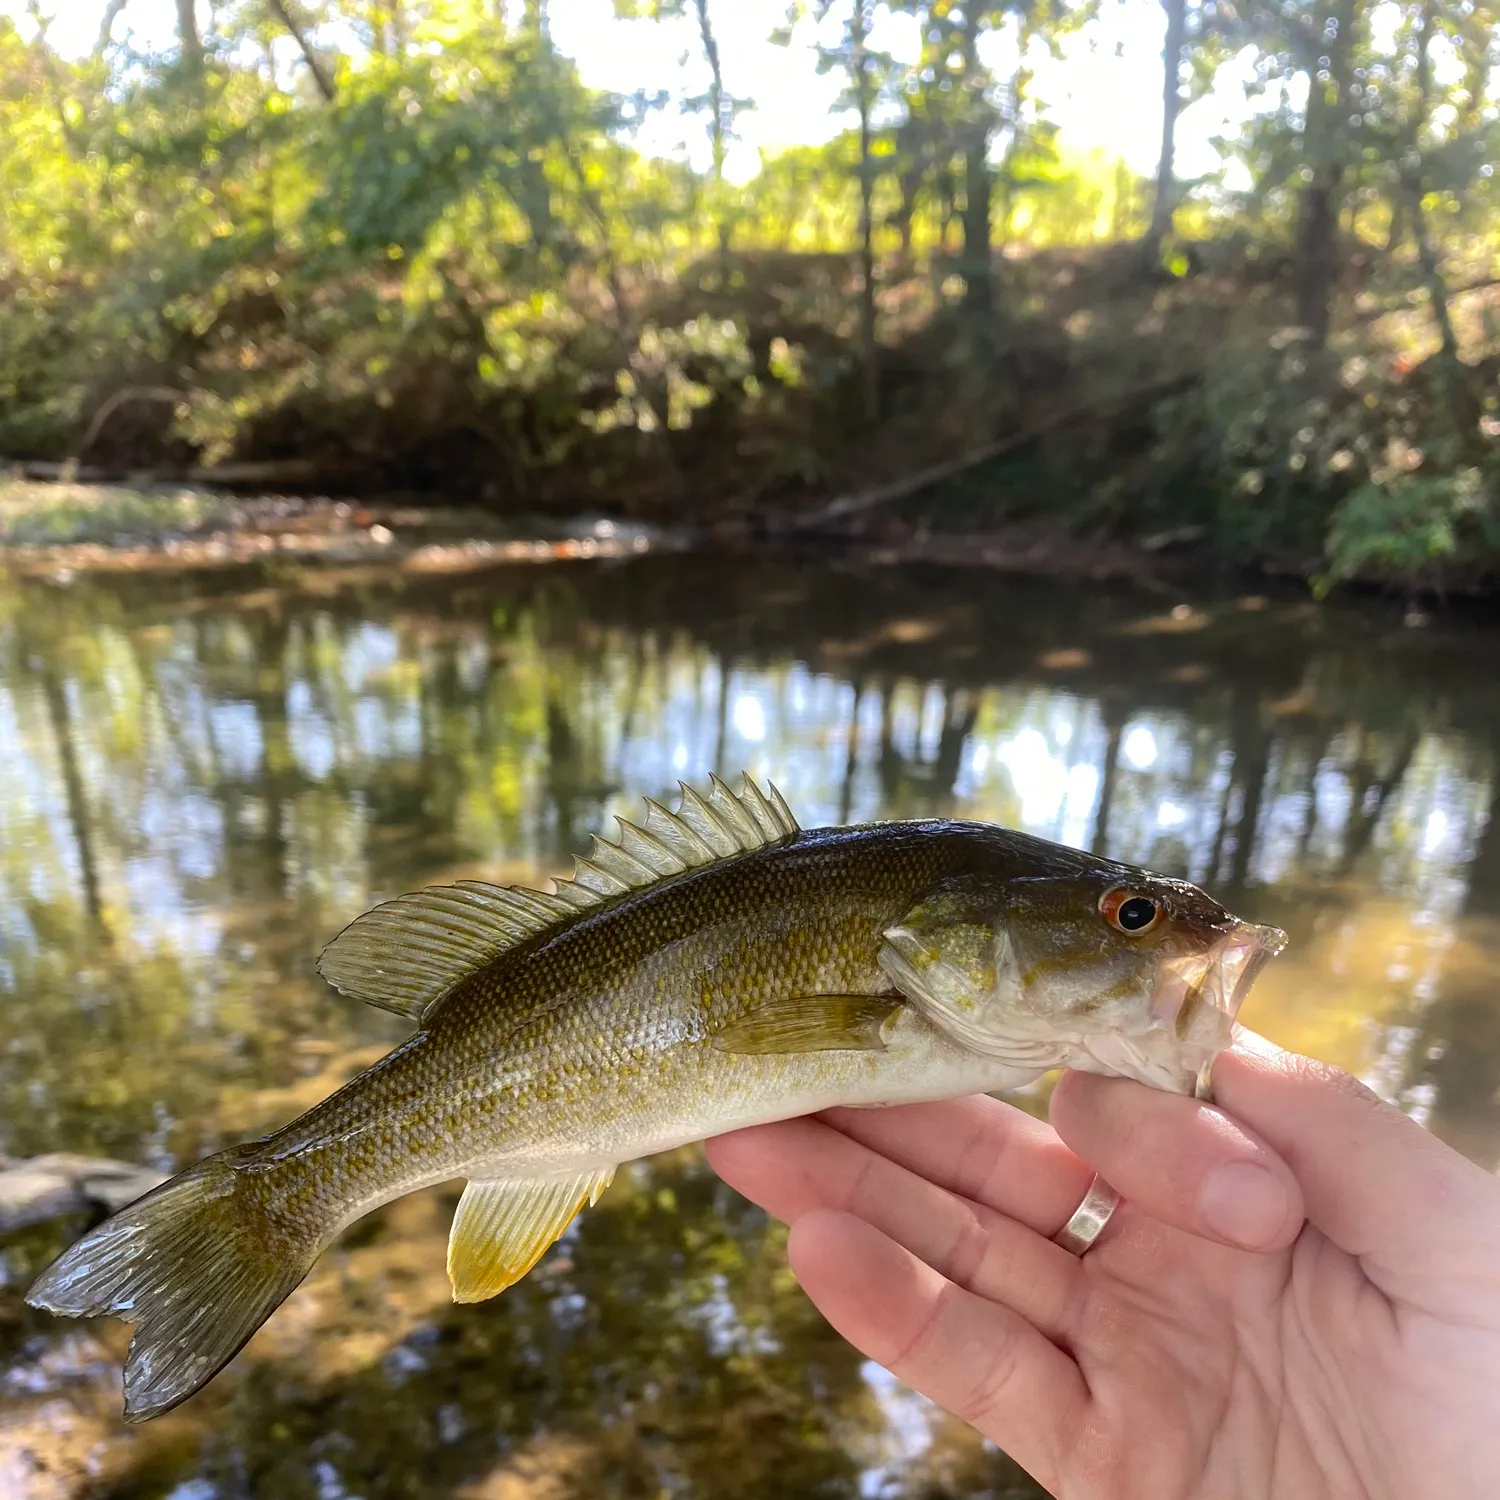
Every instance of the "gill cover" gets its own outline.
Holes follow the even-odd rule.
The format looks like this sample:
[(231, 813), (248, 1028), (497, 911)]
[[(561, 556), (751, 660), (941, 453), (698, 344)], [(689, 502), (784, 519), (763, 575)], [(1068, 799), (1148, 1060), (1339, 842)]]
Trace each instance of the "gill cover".
[[(878, 960), (885, 973), (933, 1024), (973, 1052), (1040, 1071), (1059, 1063), (1063, 1038), (1036, 1034), (1021, 1021), (1025, 1000), (1014, 943), (1005, 922), (997, 920), (994, 893), (957, 884), (937, 892), (885, 932)], [(998, 1026), (996, 1012), (1009, 1013), (1011, 1025)]]

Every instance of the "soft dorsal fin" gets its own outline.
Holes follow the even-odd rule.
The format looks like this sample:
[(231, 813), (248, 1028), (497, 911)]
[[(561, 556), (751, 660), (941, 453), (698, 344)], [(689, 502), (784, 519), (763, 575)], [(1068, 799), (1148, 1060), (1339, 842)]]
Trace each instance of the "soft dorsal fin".
[(648, 798), (642, 827), (619, 818), (620, 835), (615, 842), (596, 837), (590, 857), (576, 859), (572, 879), (556, 883), (555, 894), (472, 881), (430, 888), (383, 903), (352, 922), (322, 951), (317, 970), (342, 993), (419, 1020), (460, 982), (515, 945), (626, 892), (645, 888), (694, 868), (782, 842), (798, 831), (796, 820), (774, 785), (764, 792), (746, 775), (737, 794), (715, 775), (706, 799), (685, 785), (675, 814)]

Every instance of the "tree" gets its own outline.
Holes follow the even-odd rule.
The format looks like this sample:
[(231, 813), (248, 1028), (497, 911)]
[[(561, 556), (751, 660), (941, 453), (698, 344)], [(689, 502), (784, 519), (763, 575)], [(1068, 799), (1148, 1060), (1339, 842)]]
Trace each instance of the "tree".
[(1162, 0), (1166, 23), (1163, 51), (1163, 124), (1154, 201), (1147, 238), (1148, 246), (1154, 251), (1170, 230), (1176, 198), (1175, 155), (1177, 121), (1183, 106), (1181, 74), (1187, 35), (1188, 0)]
[(177, 31), (181, 65), (185, 74), (195, 78), (201, 76), (204, 62), (204, 49), (196, 13), (196, 0), (176, 0)]
[(1150, 224), (1144, 240), (1153, 257), (1170, 230), (1179, 195), (1175, 169), (1177, 128), (1182, 112), (1211, 87), (1219, 65), (1229, 57), (1230, 45), (1244, 40), (1249, 32), (1234, 5), (1212, 0), (1161, 0), (1166, 23), (1163, 46), (1163, 112), (1161, 140)]
[(102, 17), (95, 47), (95, 57), (101, 57), (111, 42), (114, 25), (128, 3), (128, 0), (108, 0)]
[(336, 96), (332, 79), (310, 40), (306, 24), (298, 21), (291, 12), (285, 0), (266, 0), (269, 8), (297, 44), (316, 86), (325, 101), (332, 103)]
[[(878, 174), (875, 161), (875, 112), (894, 75), (894, 60), (870, 46), (870, 37), (881, 0), (793, 0), (784, 25), (773, 33), (773, 40), (789, 46), (795, 26), (805, 21), (822, 30), (815, 44), (820, 72), (842, 72), (849, 82), (835, 105), (839, 110), (853, 108), (857, 118), (857, 175), (859, 187), (860, 297), (859, 342), (862, 412), (868, 423), (879, 416), (879, 380), (875, 254), (874, 249), (874, 199)], [(822, 40), (829, 22), (836, 22), (835, 40)]]
[[(1093, 12), (1090, 0), (798, 0), (799, 32), (839, 83), (840, 133), (823, 144), (770, 153), (749, 183), (726, 182), (738, 119), (724, 0), (621, 0), (621, 14), (675, 18), (696, 71), (676, 106), (704, 135), (697, 166), (644, 154), (630, 129), (670, 96), (591, 91), (549, 38), (537, 0), (172, 0), (177, 43), (144, 53), (129, 40), (143, 0), (95, 0), (102, 29), (89, 57), (64, 55), (46, 22), (67, 0), (25, 0), (31, 23), (0, 25), (0, 453), (34, 462), (182, 469), (296, 460), (331, 485), (489, 483), (532, 504), (581, 495), (643, 510), (701, 490), (793, 507), (814, 488), (868, 494), (873, 470), (899, 453), (915, 478), (991, 443), (1022, 445), (1003, 504), (1029, 514), (1028, 474), (1057, 476), (1101, 527), (1167, 533), (1201, 523), (1227, 544), (1327, 556), (1332, 571), (1425, 572), (1500, 556), (1494, 391), (1483, 309), (1500, 201), (1493, 0), (1164, 0), (1163, 120), (1155, 193), (1108, 154), (1070, 152), (1033, 81), (1038, 53)], [(1140, 274), (1140, 252), (1089, 254), (1102, 241), (1161, 243), (1181, 196), (1174, 169), (1176, 119), (1230, 49), (1255, 58), (1267, 100), (1237, 145), (1255, 190), (1195, 194), (1176, 216), (1211, 276), (1185, 276), (1169, 290)], [(899, 65), (879, 49), (894, 15), (916, 18), (918, 56)], [(1337, 332), (1339, 365), (1280, 335), (1300, 314), (1316, 353)], [(1343, 264), (1360, 275), (1358, 316), (1337, 317)]]
[(1415, 24), (1413, 42), (1415, 54), (1414, 80), (1416, 97), (1406, 149), (1397, 160), (1403, 189), (1407, 199), (1414, 240), (1434, 319), (1440, 337), (1442, 354), (1453, 365), (1460, 359), (1446, 289), (1427, 222), (1423, 201), (1422, 161), (1423, 135), (1430, 115), (1432, 95), (1431, 43), (1435, 26), (1433, 0), (1422, 0)]
[(854, 106), (858, 122), (858, 172), (860, 203), (860, 359), (862, 410), (867, 423), (879, 417), (879, 382), (873, 206), (877, 173), (874, 158), (874, 112), (893, 67), (890, 57), (872, 50), (869, 41), (877, 10), (874, 0), (848, 0), (846, 9), (835, 0), (815, 0), (810, 15), (820, 25), (835, 17), (840, 23), (837, 42), (818, 45), (820, 71), (842, 70), (850, 82), (840, 104)]
[(1351, 135), (1347, 123), (1353, 103), (1356, 31), (1364, 22), (1364, 0), (1332, 0), (1309, 10), (1306, 19), (1312, 23), (1299, 38), (1302, 66), (1308, 80), (1308, 98), (1302, 130), (1306, 183), (1300, 202), (1295, 250), (1297, 261), (1297, 314), (1313, 351), (1323, 350), (1329, 336), (1333, 294), (1339, 270), (1338, 225), (1339, 193), (1351, 155)]
[[(985, 19), (985, 10), (971, 1), (959, 13), (957, 31), (961, 68), (958, 84), (966, 104), (962, 145), (964, 194), (963, 230), (964, 236), (963, 272), (966, 285), (966, 305), (977, 325), (987, 329), (994, 310), (994, 275), (991, 236), (991, 201), (992, 177), (989, 159), (989, 141), (998, 119), (988, 95), (988, 77), (979, 60), (978, 44)], [(948, 6), (944, 18), (953, 30), (954, 9)]]
[(659, 22), (690, 17), (696, 25), (703, 57), (709, 71), (709, 86), (703, 93), (682, 99), (679, 106), (689, 114), (706, 116), (709, 128), (714, 205), (713, 210), (722, 269), (727, 275), (727, 258), (732, 230), (727, 211), (724, 170), (728, 144), (734, 137), (736, 117), (754, 105), (751, 99), (729, 93), (724, 82), (720, 50), (712, 23), (709, 0), (615, 0), (615, 13), (623, 18), (649, 18)]
[(965, 285), (964, 306), (969, 315), (971, 333), (982, 352), (993, 349), (993, 320), (997, 303), (991, 234), (994, 172), (990, 159), (992, 138), (1003, 124), (1016, 122), (1018, 110), (1014, 96), (1004, 112), (994, 99), (994, 81), (979, 55), (983, 36), (1029, 13), (1045, 28), (1055, 18), (1052, 12), (1030, 0), (904, 0), (893, 0), (893, 8), (917, 17), (924, 45), (913, 77), (907, 80), (907, 92), (920, 95), (923, 117), (939, 128), (941, 143), (934, 152), (934, 163), (959, 161), (958, 181), (962, 182), (962, 250), (960, 269)]

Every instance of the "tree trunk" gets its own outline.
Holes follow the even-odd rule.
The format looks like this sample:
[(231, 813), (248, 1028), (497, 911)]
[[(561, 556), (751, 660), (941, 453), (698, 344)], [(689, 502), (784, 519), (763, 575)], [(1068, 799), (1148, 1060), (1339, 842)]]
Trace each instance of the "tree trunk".
[(1385, 775), (1377, 780), (1366, 780), (1353, 803), (1344, 832), (1344, 845), (1335, 872), (1335, 878), (1344, 879), (1352, 874), (1368, 849), (1392, 796), (1397, 794), (1409, 770), (1420, 742), (1419, 732), (1408, 724)]
[(874, 173), (871, 120), (873, 97), (867, 41), (870, 21), (869, 0), (856, 0), (850, 26), (853, 46), (853, 67), (859, 119), (859, 154), (861, 265), (860, 341), (863, 415), (871, 424), (879, 418), (879, 379), (877, 366), (875, 276), (873, 245), (873, 207)]
[[(1343, 133), (1346, 129), (1353, 35), (1360, 0), (1335, 0), (1317, 31), (1319, 41), (1303, 64), (1310, 83), (1303, 131), (1302, 156), (1309, 176), (1300, 204), (1296, 249), (1296, 296), (1298, 321), (1307, 331), (1308, 344), (1315, 352), (1326, 348), (1331, 324), (1332, 302), (1339, 271), (1337, 208), (1345, 167)], [(1327, 73), (1327, 83), (1320, 82), (1320, 73)]]
[(1449, 304), (1448, 288), (1443, 277), (1425, 217), (1420, 184), (1414, 182), (1409, 190), (1409, 211), (1421, 269), (1428, 290), (1433, 319), (1439, 335), (1443, 355), (1451, 367), (1459, 362), (1460, 356)]
[(198, 27), (196, 13), (196, 0), (176, 0), (177, 26), (181, 65), (184, 71), (193, 76), (201, 75), (204, 61), (203, 43)]
[(704, 55), (710, 70), (709, 106), (712, 159), (712, 174), (718, 200), (715, 209), (721, 284), (727, 286), (730, 228), (724, 216), (723, 187), (728, 125), (720, 53), (710, 19), (707, 0), (693, 0)]
[(1272, 735), (1263, 718), (1254, 688), (1243, 684), (1236, 689), (1230, 724), (1232, 755), (1231, 784), (1239, 791), (1239, 809), (1234, 830), (1234, 843), (1228, 871), (1223, 881), (1226, 890), (1238, 897), (1247, 887), (1256, 845), (1272, 751)]
[(867, 684), (861, 679), (854, 684), (855, 691), (849, 724), (846, 733), (846, 749), (844, 770), (840, 787), (838, 822), (840, 826), (849, 824), (852, 815), (853, 785), (858, 766), (860, 727), (860, 708), (866, 694)]
[(914, 220), (921, 177), (921, 172), (908, 170), (902, 173), (900, 181), (901, 202), (895, 220), (900, 237), (901, 255), (903, 263), (909, 262), (912, 254)]
[(1300, 209), (1296, 257), (1298, 269), (1297, 292), (1297, 320), (1307, 330), (1308, 343), (1316, 350), (1325, 349), (1330, 332), (1333, 290), (1338, 270), (1335, 199), (1342, 173), (1340, 165), (1323, 169), (1315, 168), (1312, 180), (1304, 191)]
[(43, 658), (35, 671), (41, 684), (52, 730), (81, 879), (84, 907), (95, 930), (106, 931), (106, 921), (93, 842), (93, 828), (73, 733), (72, 716), (65, 687), (49, 658)]
[(725, 770), (725, 761), (729, 723), (729, 695), (731, 683), (732, 665), (728, 657), (719, 652), (715, 658), (719, 681), (713, 762), (714, 774), (723, 777), (730, 773)]
[(1403, 161), (1402, 174), (1419, 261), (1450, 376), (1459, 359), (1458, 346), (1452, 322), (1447, 287), (1442, 275), (1425, 216), (1421, 175), (1421, 133), (1425, 124), (1432, 85), (1430, 47), (1433, 18), (1433, 0), (1426, 0), (1420, 13), (1417, 36), (1416, 79), (1418, 102), (1412, 130), (1411, 151)]
[(965, 205), (962, 220), (964, 247), (965, 308), (972, 318), (983, 348), (989, 348), (994, 305), (991, 242), (991, 179), (988, 156), (991, 122), (983, 91), (983, 73), (977, 53), (980, 14), (978, 6), (968, 6), (961, 40), (964, 60), (964, 85), (970, 96), (970, 117), (964, 154)]
[(1146, 242), (1154, 254), (1170, 230), (1176, 202), (1175, 163), (1175, 132), (1182, 105), (1180, 78), (1183, 49), (1185, 44), (1187, 12), (1186, 0), (1163, 0), (1166, 17), (1166, 30), (1163, 51), (1163, 122), (1153, 212)]
[(932, 764), (931, 784), (935, 798), (941, 797), (946, 812), (956, 800), (962, 768), (964, 750), (977, 722), (979, 709), (977, 697), (963, 690), (956, 690), (949, 698), (935, 758)]
[(1107, 858), (1111, 815), (1117, 783), (1119, 755), (1126, 716), (1118, 706), (1108, 701), (1103, 712), (1108, 734), (1105, 753), (1101, 769), (1099, 790), (1088, 848), (1094, 854)]
[(962, 218), (966, 310), (981, 324), (987, 336), (994, 307), (990, 239), (990, 199), (991, 183), (987, 157), (988, 131), (981, 131), (979, 139), (972, 141), (965, 153), (965, 203)]

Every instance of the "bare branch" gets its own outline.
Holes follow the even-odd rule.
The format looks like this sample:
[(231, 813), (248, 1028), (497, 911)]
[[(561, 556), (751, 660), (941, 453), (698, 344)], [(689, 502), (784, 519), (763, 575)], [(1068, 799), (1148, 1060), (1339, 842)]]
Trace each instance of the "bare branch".
[(284, 0), (267, 0), (270, 7), (296, 42), (325, 102), (333, 103), (336, 97), (334, 85), (309, 41), (305, 32), (293, 17)]
[(126, 386), (116, 391), (98, 408), (78, 445), (74, 462), (89, 449), (108, 420), (121, 405), (132, 400), (177, 404), (186, 399), (186, 393), (179, 389), (162, 386)]
[(109, 0), (101, 21), (94, 52), (96, 58), (103, 54), (112, 40), (112, 30), (115, 22), (130, 0)]

